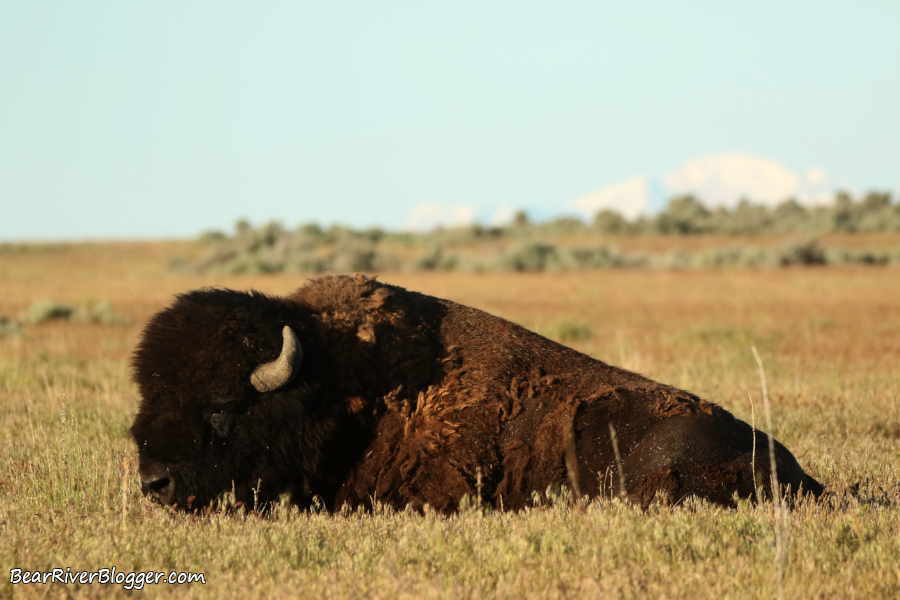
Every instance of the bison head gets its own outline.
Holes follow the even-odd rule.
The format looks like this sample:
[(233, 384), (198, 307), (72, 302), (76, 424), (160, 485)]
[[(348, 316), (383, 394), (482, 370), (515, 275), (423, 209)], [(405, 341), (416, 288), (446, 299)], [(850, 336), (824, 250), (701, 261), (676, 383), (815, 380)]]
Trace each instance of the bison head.
[(139, 451), (139, 467), (143, 493), (163, 503), (187, 509), (206, 506), (224, 491), (234, 491), (237, 500), (248, 505), (269, 501), (286, 492), (298, 499), (311, 494), (305, 474), (312, 471), (310, 443), (322, 434), (305, 430), (305, 423), (322, 421), (306, 418), (318, 410), (319, 389), (310, 374), (316, 369), (303, 360), (303, 346), (309, 335), (295, 306), (281, 299), (226, 290), (202, 290), (179, 296), (174, 304), (151, 319), (133, 356), (134, 376), (143, 400), (130, 431)]

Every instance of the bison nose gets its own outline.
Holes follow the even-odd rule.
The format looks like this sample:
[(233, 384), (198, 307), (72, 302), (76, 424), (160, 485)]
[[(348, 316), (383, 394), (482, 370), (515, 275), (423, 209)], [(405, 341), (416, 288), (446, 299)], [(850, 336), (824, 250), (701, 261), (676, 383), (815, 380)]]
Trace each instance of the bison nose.
[(164, 504), (171, 504), (174, 496), (175, 489), (175, 485), (166, 468), (160, 465), (153, 465), (153, 466), (141, 468), (141, 490), (144, 495), (152, 498)]

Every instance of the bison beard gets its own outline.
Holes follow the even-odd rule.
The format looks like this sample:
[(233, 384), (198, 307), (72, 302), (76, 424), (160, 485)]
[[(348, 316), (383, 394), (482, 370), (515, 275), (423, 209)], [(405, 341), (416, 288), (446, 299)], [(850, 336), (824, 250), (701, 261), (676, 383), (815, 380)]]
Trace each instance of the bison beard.
[[(263, 505), (287, 494), (299, 506), (309, 506), (317, 495), (329, 509), (370, 504), (373, 498), (391, 505), (454, 511), (465, 494), (475, 496), (479, 469), (482, 497), (504, 508), (518, 509), (552, 486), (564, 484), (588, 496), (619, 494), (618, 466), (622, 468), (626, 497), (645, 507), (655, 499), (676, 502), (693, 495), (730, 507), (735, 497), (754, 498), (757, 480), (771, 496), (767, 438), (723, 409), (686, 392), (606, 364), (484, 312), (356, 275), (319, 277), (284, 299), (215, 288), (190, 292), (150, 319), (134, 356), (135, 378), (143, 398), (131, 432), (138, 448), (143, 491), (161, 502), (183, 508), (205, 507), (226, 491), (247, 505)], [(787, 449), (775, 441), (778, 480), (794, 493), (802, 490), (819, 496), (823, 486), (805, 473)], [(617, 465), (609, 424), (613, 425), (621, 463)], [(754, 442), (757, 462), (751, 467)]]

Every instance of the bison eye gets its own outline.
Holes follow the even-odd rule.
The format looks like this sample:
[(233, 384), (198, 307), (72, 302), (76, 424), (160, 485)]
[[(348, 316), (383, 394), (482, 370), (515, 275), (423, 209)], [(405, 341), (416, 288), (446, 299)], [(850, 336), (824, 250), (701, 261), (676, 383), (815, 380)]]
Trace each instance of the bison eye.
[(231, 421), (231, 416), (224, 412), (217, 412), (210, 415), (209, 420), (214, 430), (220, 437), (225, 438), (227, 437), (230, 429)]

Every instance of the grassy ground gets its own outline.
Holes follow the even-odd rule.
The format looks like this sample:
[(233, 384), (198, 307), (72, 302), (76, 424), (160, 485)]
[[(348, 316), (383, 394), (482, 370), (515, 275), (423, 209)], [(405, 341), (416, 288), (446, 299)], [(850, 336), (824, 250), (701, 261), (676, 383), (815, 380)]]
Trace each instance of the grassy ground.
[[(770, 598), (779, 594), (775, 521), (771, 505), (727, 511), (697, 503), (673, 509), (657, 507), (645, 513), (612, 500), (577, 506), (565, 498), (518, 514), (466, 512), (451, 518), (380, 510), (373, 514), (322, 515), (280, 509), (270, 516), (175, 516), (141, 499), (134, 454), (127, 432), (138, 400), (129, 372), (129, 356), (145, 320), (180, 291), (211, 284), (283, 294), (302, 284), (302, 277), (190, 277), (167, 274), (165, 264), (173, 253), (189, 257), (200, 250), (190, 242), (93, 244), (15, 248), (0, 251), (0, 313), (14, 318), (38, 298), (73, 304), (107, 300), (132, 323), (115, 326), (55, 320), (0, 337), (0, 545), (0, 597), (117, 597), (131, 594), (121, 585), (9, 584), (11, 568), (46, 571), (55, 568), (204, 572), (206, 584), (146, 585), (140, 594), (203, 597), (255, 595), (262, 597), (483, 598), (487, 597)], [(649, 270), (527, 274), (383, 274), (380, 279), (475, 306), (556, 337), (602, 359), (699, 393), (750, 422), (752, 396), (758, 426), (763, 412), (751, 343), (765, 360), (777, 436), (832, 493), (827, 502), (797, 508), (788, 517), (788, 539), (781, 591), (785, 598), (900, 598), (900, 277), (893, 268), (831, 268), (680, 271)]]

